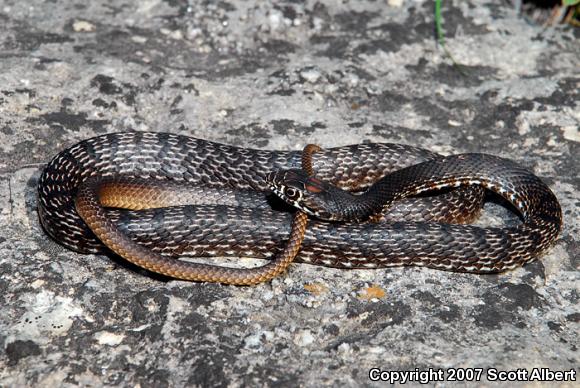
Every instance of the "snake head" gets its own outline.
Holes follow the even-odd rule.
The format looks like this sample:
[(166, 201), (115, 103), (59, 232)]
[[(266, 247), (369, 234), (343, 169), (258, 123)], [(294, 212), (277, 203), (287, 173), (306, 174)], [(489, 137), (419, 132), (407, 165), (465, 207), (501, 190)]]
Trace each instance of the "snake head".
[(281, 170), (270, 172), (266, 177), (266, 181), (270, 189), (278, 196), (287, 203), (308, 214), (324, 220), (341, 220), (339, 209), (340, 204), (335, 201), (343, 196), (339, 195), (344, 192), (336, 187), (317, 178), (310, 176), (302, 170), (296, 169), (289, 170)]

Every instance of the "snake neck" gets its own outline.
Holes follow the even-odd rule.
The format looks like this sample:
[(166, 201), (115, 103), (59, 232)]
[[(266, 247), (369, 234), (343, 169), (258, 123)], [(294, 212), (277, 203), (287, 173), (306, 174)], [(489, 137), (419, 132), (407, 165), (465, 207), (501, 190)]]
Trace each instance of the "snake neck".
[(357, 222), (363, 222), (382, 214), (396, 201), (417, 193), (430, 187), (433, 179), (425, 179), (409, 180), (396, 171), (378, 181), (367, 190), (360, 193), (355, 193), (344, 190), (331, 185), (325, 186), (325, 206), (323, 211), (319, 211), (316, 215), (320, 218), (333, 221)]
[(318, 214), (318, 216), (324, 219), (335, 221), (360, 222), (366, 221), (372, 216), (376, 215), (379, 209), (386, 205), (385, 200), (380, 200), (380, 196), (375, 195), (372, 189), (362, 193), (353, 193), (334, 187), (328, 189), (327, 196), (333, 199), (326, 201), (326, 208), (324, 214)]

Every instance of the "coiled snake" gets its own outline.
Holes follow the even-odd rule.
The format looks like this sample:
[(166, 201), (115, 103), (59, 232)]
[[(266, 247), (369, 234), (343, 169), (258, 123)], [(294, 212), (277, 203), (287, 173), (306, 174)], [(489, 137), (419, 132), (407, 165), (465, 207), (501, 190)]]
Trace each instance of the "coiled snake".
[[(379, 213), (374, 222), (348, 223), (312, 220), (296, 259), (305, 262), (342, 268), (373, 268), (400, 265), (418, 265), (447, 270), (482, 273), (503, 271), (531, 260), (555, 240), (562, 226), (561, 208), (554, 194), (539, 178), (511, 161), (483, 154), (468, 154), (443, 157), (416, 147), (392, 144), (360, 144), (323, 150), (312, 156), (312, 165), (321, 189), (327, 190), (326, 183), (351, 191), (364, 191), (371, 210), (357, 211), (356, 219)], [(110, 205), (132, 209), (132, 205), (115, 200), (114, 182), (127, 182), (128, 195), (149, 203), (172, 196), (173, 207), (138, 210), (102, 209), (103, 216), (131, 241), (179, 266), (184, 262), (168, 256), (246, 256), (264, 258), (286, 244), (293, 215), (269, 195), (275, 171), (301, 168), (301, 152), (250, 150), (167, 133), (130, 132), (104, 135), (83, 141), (59, 153), (45, 168), (39, 182), (39, 214), (44, 229), (61, 244), (78, 252), (97, 253), (108, 250), (78, 214), (75, 202), (92, 181), (99, 181), (99, 194), (112, 199)], [(483, 201), (483, 191), (481, 186), (497, 193), (512, 203), (521, 214), (522, 223), (513, 227), (482, 227), (470, 225), (454, 225), (446, 222), (466, 222), (476, 217)], [(331, 193), (340, 210), (351, 204), (341, 194)], [(444, 192), (439, 196), (406, 198), (411, 195), (433, 190)], [(386, 203), (374, 202), (387, 198)], [(468, 188), (456, 190), (459, 185)]]

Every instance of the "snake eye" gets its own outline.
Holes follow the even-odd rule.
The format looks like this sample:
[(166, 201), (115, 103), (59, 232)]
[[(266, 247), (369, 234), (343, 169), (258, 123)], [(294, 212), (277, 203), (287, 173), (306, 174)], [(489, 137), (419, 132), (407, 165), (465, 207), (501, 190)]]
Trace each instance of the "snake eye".
[(293, 201), (299, 198), (300, 194), (298, 190), (294, 188), (290, 187), (286, 187), (288, 188), (285, 188), (284, 194), (288, 199)]

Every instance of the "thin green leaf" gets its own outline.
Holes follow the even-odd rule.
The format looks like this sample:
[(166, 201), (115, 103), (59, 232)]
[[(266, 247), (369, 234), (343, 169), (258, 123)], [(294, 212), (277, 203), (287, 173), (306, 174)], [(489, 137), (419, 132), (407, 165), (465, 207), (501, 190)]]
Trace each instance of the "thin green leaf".
[(562, 5), (565, 6), (573, 6), (579, 4), (580, 4), (580, 0), (562, 0)]

